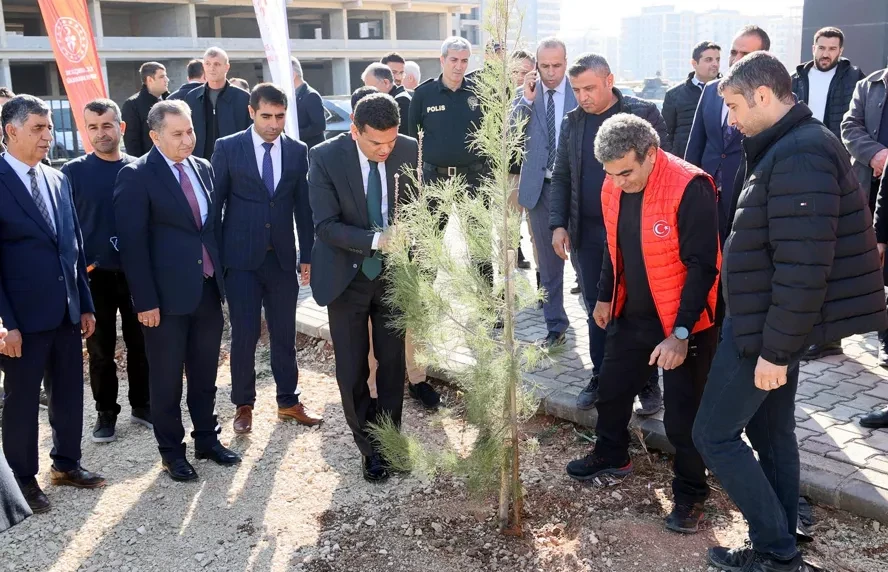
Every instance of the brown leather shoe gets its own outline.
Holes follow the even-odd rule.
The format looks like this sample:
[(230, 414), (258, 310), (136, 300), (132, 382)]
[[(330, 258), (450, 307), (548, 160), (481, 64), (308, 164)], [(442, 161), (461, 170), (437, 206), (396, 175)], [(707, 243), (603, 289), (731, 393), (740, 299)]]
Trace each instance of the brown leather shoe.
[(287, 408), (278, 408), (278, 415), (279, 419), (284, 420), (292, 419), (297, 421), (299, 424), (307, 426), (315, 426), (320, 424), (324, 421), (321, 416), (313, 414), (305, 408), (302, 403), (297, 403), (297, 404)]
[(237, 408), (233, 423), (234, 432), (238, 434), (243, 434), (251, 432), (252, 428), (252, 413), (253, 407), (249, 405), (242, 405)]
[(98, 474), (79, 468), (65, 472), (59, 471), (53, 466), (51, 469), (51, 484), (58, 486), (72, 486), (72, 487), (89, 489), (103, 487), (106, 483), (105, 478)]

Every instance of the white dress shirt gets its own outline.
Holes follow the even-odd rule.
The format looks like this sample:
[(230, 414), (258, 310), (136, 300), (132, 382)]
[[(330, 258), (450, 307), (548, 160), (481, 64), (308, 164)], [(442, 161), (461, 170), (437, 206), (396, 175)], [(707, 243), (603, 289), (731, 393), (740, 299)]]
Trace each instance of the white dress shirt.
[[(272, 142), (272, 146), (270, 152), (273, 170), (273, 182), (275, 190), (278, 186), (281, 179), (282, 166), (281, 143), (281, 137), (279, 136)], [(250, 128), (256, 157), (258, 170), (260, 178), (262, 177), (264, 156), (265, 156), (264, 139), (256, 132), (255, 128)]]
[[(189, 179), (194, 190), (201, 217), (202, 224), (205, 224), (208, 214), (208, 203), (204, 188), (197, 175), (192, 168), (190, 162), (186, 160), (182, 162), (185, 172)], [(178, 169), (175, 168), (176, 163), (164, 155), (158, 147), (158, 150), (167, 163), (173, 173), (176, 180), (181, 185)]]
[(705, 85), (705, 83), (700, 80), (695, 74), (691, 79), (692, 83), (696, 86), (702, 90)]
[[(37, 174), (37, 182), (39, 191), (47, 207), (50, 217), (53, 231), (57, 233), (55, 206), (56, 202), (52, 198), (40, 162), (34, 168)], [(31, 179), (28, 173), (32, 167), (20, 161), (9, 153), (7, 151), (3, 156), (22, 182), (29, 195), (31, 195)]]
[[(384, 162), (378, 162), (377, 167), (380, 175), (382, 196), (381, 199), (381, 211), (383, 223), (383, 230), (388, 229), (388, 195), (386, 171)], [(361, 171), (364, 194), (367, 195), (367, 188), (370, 171), (369, 159), (363, 153), (355, 141), (358, 152)], [(378, 242), (381, 236), (381, 232), (375, 232), (373, 239), (371, 249), (377, 250)]]
[[(560, 132), (562, 120), (565, 114), (565, 96), (567, 87), (567, 76), (565, 76), (560, 84), (555, 88), (555, 92), (553, 98), (555, 109), (555, 142), (557, 147), (560, 136)], [(549, 97), (548, 93), (549, 89), (540, 81), (537, 89), (542, 89), (541, 93), (537, 93), (537, 97), (543, 97), (544, 118), (546, 110), (548, 112)], [(523, 96), (522, 98), (525, 105), (531, 106), (533, 104)]]
[(827, 102), (827, 98), (831, 82), (836, 73), (836, 66), (826, 72), (819, 71), (815, 65), (808, 72), (809, 87), (808, 100), (808, 106), (815, 118), (822, 122), (824, 119)]

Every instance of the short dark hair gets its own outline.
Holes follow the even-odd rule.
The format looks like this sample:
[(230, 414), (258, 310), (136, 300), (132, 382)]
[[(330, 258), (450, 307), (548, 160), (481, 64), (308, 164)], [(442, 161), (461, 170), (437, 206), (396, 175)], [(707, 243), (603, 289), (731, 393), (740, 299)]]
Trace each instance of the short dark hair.
[(6, 98), (10, 99), (14, 97), (15, 97), (15, 95), (11, 90), (10, 88), (3, 86), (4, 87), (0, 87), (0, 98)]
[(734, 64), (719, 84), (718, 93), (722, 94), (728, 89), (743, 96), (750, 106), (754, 105), (754, 91), (759, 87), (765, 87), (770, 88), (778, 99), (786, 104), (794, 101), (791, 78), (786, 68), (778, 58), (769, 52), (758, 51), (750, 54)]
[(203, 64), (202, 60), (197, 59), (193, 59), (187, 64), (186, 69), (187, 79), (191, 80), (194, 79), (199, 79), (204, 76), (204, 71)]
[(693, 48), (692, 58), (695, 62), (699, 62), (702, 56), (703, 52), (712, 49), (716, 50), (721, 51), (721, 47), (717, 44), (711, 41), (706, 40), (699, 43)]
[(767, 33), (760, 27), (756, 25), (747, 25), (740, 29), (740, 30), (736, 35), (736, 37), (747, 36), (753, 35), (759, 37), (762, 46), (760, 50), (766, 51), (770, 50), (771, 42)]
[(376, 130), (383, 131), (398, 127), (400, 123), (400, 115), (398, 105), (392, 97), (387, 94), (377, 93), (367, 95), (359, 100), (353, 111), (353, 122), (360, 132), (364, 131), (365, 127), (370, 127)]
[(358, 102), (370, 94), (379, 93), (379, 91), (376, 87), (368, 86), (362, 86), (353, 91), (351, 98), (351, 107), (353, 111), (356, 107)]
[(257, 111), (262, 101), (266, 102), (273, 105), (281, 105), (286, 109), (288, 106), (288, 98), (286, 92), (273, 83), (265, 82), (255, 85), (250, 94), (250, 105), (253, 110)]
[(87, 103), (84, 108), (84, 112), (89, 111), (98, 115), (103, 115), (109, 111), (109, 110), (114, 112), (116, 122), (120, 124), (121, 113), (117, 104), (112, 100), (105, 98), (97, 98)]
[(157, 71), (166, 69), (164, 65), (160, 63), (155, 61), (150, 61), (142, 64), (139, 69), (139, 73), (143, 84), (146, 84), (147, 80), (149, 77), (153, 78)]
[(396, 52), (390, 52), (382, 57), (379, 63), (386, 64), (391, 62), (405, 64), (406, 60), (402, 56)]
[(822, 28), (817, 31), (814, 36), (814, 42), (815, 44), (820, 37), (833, 38), (839, 38), (839, 46), (843, 48), (844, 40), (844, 34), (839, 28), (830, 26)]
[(606, 59), (601, 55), (589, 52), (580, 55), (568, 68), (568, 75), (574, 78), (590, 70), (602, 75), (607, 76), (611, 74), (611, 69)]
[(535, 57), (527, 51), (520, 49), (513, 51), (510, 57), (514, 61), (524, 60), (526, 59), (531, 61), (535, 63), (536, 61)]

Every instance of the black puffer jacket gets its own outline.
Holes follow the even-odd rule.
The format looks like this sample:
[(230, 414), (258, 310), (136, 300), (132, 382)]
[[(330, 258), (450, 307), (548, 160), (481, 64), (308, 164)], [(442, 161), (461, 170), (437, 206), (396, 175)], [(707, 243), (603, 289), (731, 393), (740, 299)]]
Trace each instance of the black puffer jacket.
[[(857, 82), (864, 79), (865, 75), (858, 67), (851, 65), (850, 61), (841, 57), (836, 68), (836, 72), (830, 83), (824, 117), (824, 123), (841, 141), (841, 125), (844, 115), (849, 109)], [(792, 90), (799, 100), (805, 104), (809, 104), (809, 86), (808, 73), (814, 64), (813, 60), (797, 66), (796, 72), (792, 77)]]
[[(583, 160), (596, 160), (594, 156), (583, 156), (582, 149), (586, 112), (579, 106), (564, 116), (560, 132), (555, 164), (551, 184), (550, 229), (567, 228), (571, 244), (579, 244), (579, 235), (577, 225), (580, 218), (580, 186)], [(630, 96), (623, 96), (618, 90), (613, 89), (618, 101), (616, 103), (621, 113), (630, 113), (646, 120), (654, 127), (662, 141), (665, 137), (666, 129), (662, 116), (654, 103)]]
[(691, 72), (686, 81), (671, 88), (666, 92), (662, 108), (662, 113), (666, 126), (666, 137), (661, 143), (661, 147), (666, 151), (681, 158), (684, 156), (699, 100), (702, 94), (702, 87), (692, 83), (695, 72)]
[(760, 355), (769, 362), (784, 365), (806, 345), (834, 341), (855, 334), (888, 329), (888, 322), (880, 265), (871, 215), (841, 142), (814, 117), (806, 105), (799, 103), (772, 127), (742, 142), (747, 157), (746, 176), (738, 197), (731, 230), (723, 250), (722, 282), (737, 345), (745, 357)]

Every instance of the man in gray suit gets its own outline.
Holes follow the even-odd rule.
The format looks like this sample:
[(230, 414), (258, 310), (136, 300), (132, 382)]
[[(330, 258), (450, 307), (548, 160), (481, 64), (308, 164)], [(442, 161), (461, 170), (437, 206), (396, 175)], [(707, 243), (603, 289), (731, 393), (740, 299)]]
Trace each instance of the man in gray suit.
[(540, 42), (537, 49), (537, 70), (526, 74), (524, 84), (515, 101), (514, 118), (526, 119), (525, 157), (521, 168), (518, 191), (518, 203), (527, 209), (530, 227), (536, 242), (540, 282), (547, 294), (543, 308), (548, 334), (544, 342), (545, 348), (563, 343), (569, 323), (563, 301), (563, 274), (564, 262), (555, 252), (552, 246), (552, 231), (549, 227), (550, 185), (561, 124), (565, 113), (575, 108), (577, 103), (566, 77), (567, 62), (565, 44), (557, 38), (547, 38)]

